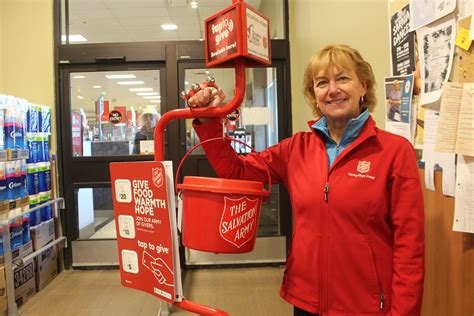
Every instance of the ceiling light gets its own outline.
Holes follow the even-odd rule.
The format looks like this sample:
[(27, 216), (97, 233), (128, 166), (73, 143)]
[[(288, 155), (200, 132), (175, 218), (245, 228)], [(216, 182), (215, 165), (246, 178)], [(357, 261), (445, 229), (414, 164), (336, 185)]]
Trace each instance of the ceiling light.
[(185, 85), (189, 85), (189, 82), (187, 81), (184, 82)]
[(163, 30), (175, 30), (177, 29), (177, 25), (175, 24), (162, 24), (161, 27)]
[[(69, 42), (87, 42), (88, 40), (86, 38), (79, 34), (75, 35), (70, 35), (68, 36)], [(66, 35), (62, 35), (61, 38), (62, 42), (66, 42)]]
[(118, 82), (117, 83), (117, 84), (122, 85), (140, 85), (145, 83), (142, 81), (120, 81)]
[(106, 78), (111, 79), (131, 79), (136, 78), (136, 76), (132, 74), (119, 74), (115, 75), (105, 75)]
[(152, 88), (132, 88), (128, 90), (134, 92), (140, 92), (151, 91), (155, 90)]
[(84, 100), (83, 96), (79, 95), (77, 97), (82, 100), (83, 98)]
[(199, 41), (203, 41), (205, 40), (201, 37), (200, 39), (199, 37)]
[(142, 96), (155, 96), (160, 94), (157, 92), (139, 92), (141, 93), (137, 93), (137, 95)]
[(103, 86), (98, 85), (94, 85), (93, 88), (98, 89), (102, 87)]
[(82, 75), (81, 75), (77, 75), (72, 77), (75, 79), (82, 79), (86, 77)]
[(192, 8), (198, 8), (198, 4), (197, 1), (191, 1), (190, 4)]
[(161, 99), (161, 97), (159, 96), (145, 96), (142, 98), (147, 99)]
[(156, 100), (151, 100), (148, 102), (155, 103), (159, 103), (162, 101), (158, 99)]

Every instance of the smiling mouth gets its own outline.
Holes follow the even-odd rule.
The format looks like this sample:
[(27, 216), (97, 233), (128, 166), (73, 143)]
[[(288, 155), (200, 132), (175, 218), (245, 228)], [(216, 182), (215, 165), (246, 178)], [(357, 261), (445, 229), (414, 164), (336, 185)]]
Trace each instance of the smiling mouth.
[(332, 100), (330, 101), (326, 101), (327, 104), (332, 105), (336, 105), (343, 102), (347, 100), (347, 98), (343, 98), (343, 99)]

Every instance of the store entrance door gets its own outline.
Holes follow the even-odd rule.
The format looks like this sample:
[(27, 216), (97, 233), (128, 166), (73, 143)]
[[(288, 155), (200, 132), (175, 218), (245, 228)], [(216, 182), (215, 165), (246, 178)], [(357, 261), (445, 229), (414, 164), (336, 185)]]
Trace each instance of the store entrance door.
[(67, 227), (76, 229), (67, 233), (72, 243), (72, 266), (98, 266), (118, 264), (116, 237), (109, 169), (109, 162), (118, 161), (153, 160), (153, 127), (164, 111), (161, 104), (166, 102), (164, 71), (164, 63), (149, 63), (135, 64), (78, 66), (64, 65), (61, 69), (63, 91), (62, 96), (61, 118), (63, 181), (64, 193), (68, 207)]
[[(226, 133), (231, 137), (241, 140), (260, 151), (279, 142), (279, 137), (282, 133), (278, 117), (278, 91), (283, 91), (283, 87), (278, 87), (282, 82), (283, 71), (281, 63), (275, 62), (273, 67), (251, 68), (246, 68), (246, 94), (238, 114), (230, 115), (225, 126)], [(262, 206), (255, 250), (249, 253), (236, 255), (214, 254), (188, 249), (184, 251), (186, 266), (252, 263), (281, 263), (285, 261), (286, 255), (286, 228), (283, 219), (289, 211), (288, 202), (281, 190), (285, 189), (279, 185), (273, 185), (271, 197)], [(230, 101), (234, 95), (235, 83), (235, 69), (206, 69), (204, 63), (192, 62), (180, 62), (179, 67), (179, 87), (181, 91), (189, 88), (194, 83), (204, 82), (209, 76), (214, 78), (216, 82), (226, 95), (226, 102)], [(198, 147), (188, 158), (184, 165), (182, 174), (216, 177), (214, 172), (204, 153), (202, 147)], [(192, 126), (192, 119), (180, 123), (180, 135), (185, 135), (180, 147), (180, 156), (183, 157), (199, 140)], [(234, 149), (240, 155), (246, 155), (250, 150), (236, 143)], [(180, 107), (185, 107), (184, 101), (180, 100)]]

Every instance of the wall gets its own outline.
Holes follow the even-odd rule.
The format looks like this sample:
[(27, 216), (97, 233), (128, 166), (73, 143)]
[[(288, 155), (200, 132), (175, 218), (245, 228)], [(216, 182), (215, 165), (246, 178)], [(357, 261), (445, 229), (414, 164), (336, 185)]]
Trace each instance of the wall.
[(359, 50), (363, 57), (372, 65), (378, 86), (377, 93), (378, 105), (373, 115), (379, 127), (384, 128), (383, 87), (383, 78), (390, 75), (389, 29), (388, 22), (388, 1), (366, 0), (289, 0), (289, 16), (292, 94), (293, 133), (303, 130), (308, 130), (306, 122), (312, 118), (312, 114), (304, 99), (302, 91), (302, 81), (305, 67), (313, 54), (326, 44), (347, 44)]
[[(51, 106), (52, 110), (52, 122), (55, 122), (54, 104), (55, 98), (53, 22), (53, 0), (0, 0), (0, 19), (1, 23), (0, 48), (0, 92), (27, 99), (33, 103)], [(56, 138), (53, 134), (51, 149), (56, 149)]]
[(5, 10), (4, 9), (4, 4), (5, 0), (0, 0), (0, 93), (4, 92), (3, 91), (3, 35), (5, 28), (4, 22), (4, 18), (3, 18)]

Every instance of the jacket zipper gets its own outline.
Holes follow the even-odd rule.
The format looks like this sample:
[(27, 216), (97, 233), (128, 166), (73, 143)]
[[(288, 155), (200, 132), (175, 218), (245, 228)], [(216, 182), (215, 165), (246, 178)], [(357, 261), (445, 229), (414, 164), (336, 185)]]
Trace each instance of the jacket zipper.
[(375, 260), (373, 250), (369, 240), (368, 243), (368, 244), (370, 252), (372, 264), (376, 279), (379, 291), (379, 309), (382, 311), (384, 309), (385, 299), (384, 293), (378, 276), (375, 264)]
[(324, 197), (326, 202), (328, 201), (328, 197), (329, 189), (330, 186), (328, 182), (327, 182), (324, 187)]

